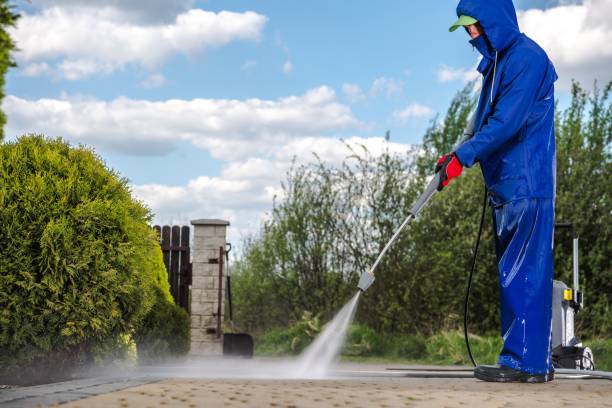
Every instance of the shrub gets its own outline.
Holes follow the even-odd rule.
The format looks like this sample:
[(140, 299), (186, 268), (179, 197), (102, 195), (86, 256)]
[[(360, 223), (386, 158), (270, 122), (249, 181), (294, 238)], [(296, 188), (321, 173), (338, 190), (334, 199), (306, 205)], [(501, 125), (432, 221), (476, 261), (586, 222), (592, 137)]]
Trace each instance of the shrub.
[[(430, 362), (438, 364), (454, 364), (471, 365), (465, 345), (464, 334), (459, 331), (444, 331), (428, 338), (426, 346), (427, 354), (427, 358)], [(494, 364), (502, 347), (502, 339), (498, 336), (479, 336), (470, 334), (470, 346), (475, 359), (480, 364)]]
[(155, 303), (136, 332), (135, 339), (137, 347), (138, 359), (139, 363), (163, 360), (169, 357), (175, 357), (183, 355), (189, 351), (190, 345), (190, 318), (186, 311), (172, 302), (160, 288), (155, 288)]
[(366, 326), (360, 325), (352, 325), (348, 331), (347, 340), (343, 351), (343, 355), (350, 356), (364, 356), (381, 355), (383, 352), (383, 342), (378, 334), (372, 329)]
[(82, 147), (73, 148), (60, 139), (51, 140), (38, 135), (30, 135), (0, 146), (0, 246), (2, 253), (0, 260), (0, 366), (5, 374), (18, 367), (52, 364), (59, 373), (65, 365), (91, 362), (104, 356), (96, 355), (97, 350), (109, 350), (105, 345), (120, 343), (125, 336), (133, 332), (153, 304), (155, 287), (168, 296), (167, 276), (160, 259), (160, 249), (155, 233), (149, 226), (151, 217), (148, 209), (132, 198), (126, 180), (106, 168), (103, 162), (90, 150)]
[(394, 340), (392, 349), (394, 350), (394, 355), (400, 358), (408, 359), (412, 360), (423, 359), (426, 354), (426, 341), (424, 337), (419, 335), (403, 335)]
[(591, 348), (593, 354), (595, 366), (596, 370), (607, 371), (612, 371), (612, 339), (607, 339), (597, 338), (593, 339), (584, 341), (584, 346)]
[(301, 320), (295, 322), (287, 328), (283, 329), (273, 329), (269, 331), (256, 343), (256, 354), (277, 356), (284, 355), (293, 355), (301, 353), (314, 339), (318, 335), (322, 328), (319, 318), (316, 315), (314, 318), (310, 312), (304, 312)]
[(263, 337), (256, 342), (256, 354), (266, 356), (282, 356), (296, 354), (291, 348), (292, 340), (294, 338), (288, 329), (273, 329), (262, 336)]

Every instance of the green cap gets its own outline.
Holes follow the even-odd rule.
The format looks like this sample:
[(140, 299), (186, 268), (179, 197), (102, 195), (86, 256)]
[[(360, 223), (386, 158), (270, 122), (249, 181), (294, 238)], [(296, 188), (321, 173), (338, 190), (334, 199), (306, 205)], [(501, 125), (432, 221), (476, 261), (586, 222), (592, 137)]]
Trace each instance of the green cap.
[(457, 21), (449, 28), (450, 33), (451, 32), (455, 31), (458, 27), (472, 25), (478, 22), (479, 21), (474, 18), (466, 15), (461, 15)]

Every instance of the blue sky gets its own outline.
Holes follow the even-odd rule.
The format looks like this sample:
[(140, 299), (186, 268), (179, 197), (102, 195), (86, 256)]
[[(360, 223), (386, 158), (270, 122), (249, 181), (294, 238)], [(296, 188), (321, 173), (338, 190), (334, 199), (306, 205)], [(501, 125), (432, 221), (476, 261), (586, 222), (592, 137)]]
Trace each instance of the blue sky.
[[(478, 58), (463, 32), (447, 32), (455, 16), (456, 0), (418, 1), (281, 1), (153, 0), (146, 2), (126, 0), (41, 0), (33, 4), (17, 2), (17, 9), (24, 14), (14, 34), (22, 51), (16, 55), (19, 67), (8, 74), (4, 107), (9, 116), (8, 140), (25, 132), (37, 132), (92, 146), (111, 167), (130, 179), (135, 194), (149, 204), (160, 222), (185, 222), (192, 218), (229, 217), (240, 234), (253, 232), (278, 190), (279, 183), (293, 156), (307, 162), (314, 150), (332, 162), (339, 162), (346, 153), (338, 138), (366, 144), (375, 152), (387, 147), (400, 153), (419, 141), (433, 116), (444, 112), (454, 94), (465, 85)], [(562, 101), (566, 101), (569, 81), (573, 77), (585, 82), (610, 80), (612, 30), (610, 22), (612, 11), (609, 0), (563, 1), (525, 0), (516, 2), (522, 29), (539, 41), (549, 53), (561, 77), (556, 90)], [(390, 129), (392, 143), (386, 145), (382, 137)]]

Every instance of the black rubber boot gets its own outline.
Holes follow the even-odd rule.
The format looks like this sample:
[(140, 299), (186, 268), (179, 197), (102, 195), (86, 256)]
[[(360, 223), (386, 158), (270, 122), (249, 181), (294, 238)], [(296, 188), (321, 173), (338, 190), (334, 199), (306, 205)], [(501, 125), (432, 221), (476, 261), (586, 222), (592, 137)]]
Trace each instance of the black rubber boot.
[(491, 382), (512, 382), (535, 383), (542, 383), (554, 380), (554, 372), (552, 371), (546, 374), (531, 374), (519, 371), (503, 366), (497, 365), (493, 366), (489, 365), (479, 365), (474, 370), (474, 377), (481, 380)]

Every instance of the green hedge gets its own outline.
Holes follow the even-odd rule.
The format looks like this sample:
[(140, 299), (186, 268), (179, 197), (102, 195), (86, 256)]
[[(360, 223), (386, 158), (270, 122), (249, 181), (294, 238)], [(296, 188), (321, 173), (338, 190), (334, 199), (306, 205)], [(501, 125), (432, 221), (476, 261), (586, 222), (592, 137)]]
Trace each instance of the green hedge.
[(138, 360), (142, 363), (149, 363), (163, 360), (167, 358), (181, 356), (187, 353), (190, 347), (190, 318), (186, 311), (169, 301), (161, 289), (157, 288), (155, 290), (157, 302), (145, 317), (134, 337), (137, 346)]
[(64, 368), (115, 357), (117, 345), (126, 344), (154, 304), (167, 304), (171, 302), (165, 270), (157, 237), (150, 227), (151, 213), (145, 206), (131, 197), (127, 181), (108, 169), (92, 151), (82, 147), (74, 148), (60, 139), (51, 140), (39, 135), (30, 135), (0, 146), (0, 247), (2, 251), (0, 262), (0, 376), (10, 377), (19, 372), (25, 379), (28, 375), (45, 372), (39, 367), (52, 367), (51, 371), (62, 372)]

